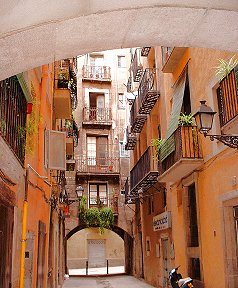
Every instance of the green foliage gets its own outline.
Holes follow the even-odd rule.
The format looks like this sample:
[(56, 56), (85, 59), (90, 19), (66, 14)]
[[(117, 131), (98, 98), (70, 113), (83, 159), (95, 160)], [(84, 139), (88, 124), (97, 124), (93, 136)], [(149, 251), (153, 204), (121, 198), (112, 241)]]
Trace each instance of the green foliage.
[(114, 218), (113, 213), (111, 208), (105, 207), (100, 209), (96, 207), (91, 208), (87, 209), (87, 197), (83, 196), (80, 201), (79, 210), (79, 218), (82, 224), (84, 224), (88, 227), (99, 227), (99, 230), (100, 234), (104, 234), (104, 229), (109, 229), (114, 223)]
[(0, 131), (3, 137), (4, 136), (6, 135), (6, 121), (2, 119), (0, 121)]
[(151, 144), (153, 148), (154, 146), (153, 154), (153, 158), (157, 160), (159, 159), (159, 151), (161, 146), (163, 142), (163, 139), (155, 138), (151, 140)]
[(235, 55), (234, 55), (227, 61), (223, 59), (218, 59), (219, 63), (219, 65), (213, 68), (217, 69), (215, 74), (218, 75), (220, 80), (221, 80), (227, 76), (236, 65), (238, 65), (238, 59), (234, 59)]
[(191, 113), (187, 115), (183, 113), (182, 112), (178, 118), (178, 124), (181, 126), (189, 126), (193, 125), (194, 122), (193, 117)]

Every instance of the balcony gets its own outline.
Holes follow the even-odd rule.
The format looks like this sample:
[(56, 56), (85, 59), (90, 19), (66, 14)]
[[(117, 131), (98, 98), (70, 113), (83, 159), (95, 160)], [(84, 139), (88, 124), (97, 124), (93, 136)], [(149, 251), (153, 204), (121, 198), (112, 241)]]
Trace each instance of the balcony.
[(133, 74), (133, 78), (134, 82), (139, 82), (143, 71), (143, 67), (141, 61), (141, 49), (137, 48), (139, 49), (136, 49), (133, 57), (131, 65), (131, 69)]
[(169, 182), (173, 183), (179, 180), (193, 172), (196, 169), (203, 163), (202, 153), (201, 150), (201, 146), (199, 142), (199, 138), (198, 133), (196, 127), (190, 126), (179, 126), (171, 137), (174, 137), (174, 141), (175, 147), (173, 152), (166, 157), (163, 161), (159, 163), (159, 174), (160, 172), (159, 181), (162, 182)]
[(147, 119), (147, 115), (145, 114), (140, 114), (139, 111), (140, 105), (139, 107), (140, 102), (139, 101), (139, 97), (137, 97), (132, 105), (130, 112), (130, 116), (131, 130), (132, 133), (139, 133), (142, 131), (144, 124), (145, 123)]
[(141, 79), (138, 91), (138, 95), (140, 106), (139, 110), (139, 114), (149, 114), (153, 108), (160, 94), (159, 95), (158, 87), (156, 79), (156, 69), (151, 69), (147, 68), (144, 72)]
[(83, 112), (83, 120), (82, 124), (85, 125), (89, 125), (94, 126), (103, 125), (108, 126), (112, 125), (112, 115), (111, 108), (104, 108), (88, 107), (84, 107)]
[(151, 47), (142, 47), (141, 52), (141, 56), (146, 57), (147, 57), (150, 51)]
[(175, 48), (169, 47), (162, 47), (162, 56), (164, 63), (163, 63), (164, 65), (162, 69), (162, 72), (165, 73), (173, 73), (175, 69), (179, 63), (183, 56), (187, 48), (185, 47), (173, 47)]
[(127, 127), (126, 132), (126, 137), (127, 141), (125, 145), (125, 150), (134, 150), (137, 140), (136, 133), (131, 132), (129, 127)]
[(95, 82), (99, 81), (100, 82), (111, 82), (111, 68), (107, 66), (94, 66), (84, 65), (82, 69), (82, 81), (88, 81)]
[[(218, 106), (220, 123), (222, 127), (224, 126), (234, 119), (238, 114), (238, 99), (237, 95), (238, 87), (236, 77), (237, 79), (237, 74), (238, 66), (237, 66), (224, 78), (220, 81), (220, 84), (218, 89), (217, 90)], [(229, 131), (229, 133), (236, 134), (237, 134), (238, 129), (234, 127), (234, 131)], [(238, 125), (234, 125), (232, 126), (236, 126)]]
[(119, 158), (114, 157), (93, 157), (87, 156), (81, 155), (83, 156), (79, 156), (76, 160), (76, 167), (77, 175), (81, 177), (80, 178), (81, 180), (83, 175), (87, 176), (92, 175), (97, 175), (101, 177), (109, 177), (116, 176), (119, 180), (120, 169)]
[(0, 82), (0, 136), (4, 139), (16, 156), (22, 165), (24, 164), (25, 155), (26, 135), (26, 131), (27, 129), (26, 124), (27, 106), (27, 102), (21, 87), (16, 76), (14, 76), (1, 81)]
[(157, 182), (158, 175), (159, 175), (157, 163), (156, 159), (154, 159), (153, 154), (153, 149), (152, 147), (148, 147), (147, 149), (133, 168), (130, 172), (130, 185), (131, 189), (130, 191), (130, 195), (135, 196), (137, 195), (139, 190), (142, 189), (146, 190), (147, 189)]

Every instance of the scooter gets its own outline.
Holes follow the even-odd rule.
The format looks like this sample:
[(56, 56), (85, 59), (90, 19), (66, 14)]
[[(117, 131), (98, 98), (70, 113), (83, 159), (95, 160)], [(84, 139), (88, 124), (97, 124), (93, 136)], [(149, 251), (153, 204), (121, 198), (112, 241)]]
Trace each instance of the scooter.
[(184, 278), (181, 277), (183, 276), (179, 273), (177, 273), (177, 271), (180, 266), (177, 267), (172, 269), (169, 273), (169, 279), (172, 286), (172, 288), (190, 288), (194, 287), (193, 285), (193, 281), (190, 277)]

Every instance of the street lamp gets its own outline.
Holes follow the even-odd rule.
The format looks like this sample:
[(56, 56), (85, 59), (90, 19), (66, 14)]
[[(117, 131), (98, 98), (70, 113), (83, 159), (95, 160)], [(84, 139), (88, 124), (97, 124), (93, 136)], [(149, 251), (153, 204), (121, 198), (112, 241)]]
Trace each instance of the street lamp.
[(77, 199), (69, 200), (67, 200), (67, 204), (69, 205), (75, 202), (79, 202), (83, 195), (84, 188), (80, 185), (78, 186), (77, 186), (75, 190), (77, 197)]
[(206, 105), (206, 101), (202, 100), (204, 101), (200, 101), (201, 104), (198, 111), (193, 115), (196, 121), (197, 127), (200, 133), (204, 135), (205, 137), (209, 135), (211, 142), (215, 139), (232, 148), (238, 148), (238, 135), (230, 135), (226, 134), (218, 135), (210, 135), (207, 133), (211, 130), (213, 123), (213, 119), (216, 112), (213, 111), (212, 108)]

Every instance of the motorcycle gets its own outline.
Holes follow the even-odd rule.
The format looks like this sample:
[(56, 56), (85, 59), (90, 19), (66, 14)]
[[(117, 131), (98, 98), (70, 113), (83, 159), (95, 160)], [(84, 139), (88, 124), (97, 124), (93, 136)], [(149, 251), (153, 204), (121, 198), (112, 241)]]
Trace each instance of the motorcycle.
[(172, 288), (190, 288), (194, 287), (193, 285), (193, 281), (190, 277), (184, 278), (183, 278), (181, 274), (177, 272), (180, 266), (177, 267), (172, 269), (169, 273), (169, 277), (170, 283), (172, 286)]

